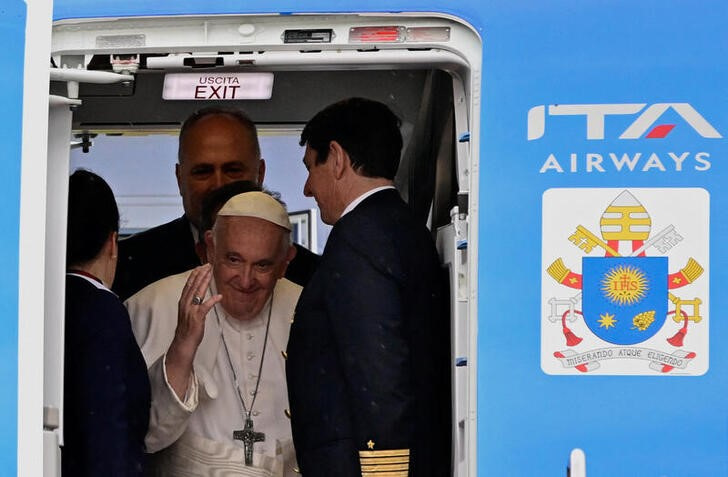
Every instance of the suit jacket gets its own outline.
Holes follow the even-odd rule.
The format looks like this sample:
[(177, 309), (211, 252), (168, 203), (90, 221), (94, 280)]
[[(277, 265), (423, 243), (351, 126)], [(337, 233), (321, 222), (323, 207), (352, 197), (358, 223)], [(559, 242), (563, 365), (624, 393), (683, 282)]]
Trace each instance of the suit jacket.
[(126, 299), (146, 286), (164, 277), (186, 271), (200, 265), (200, 261), (195, 251), (195, 243), (188, 219), (183, 215), (182, 217), (123, 239), (119, 241), (119, 253), (115, 280), (112, 288), (119, 296), (122, 301)]
[(144, 360), (133, 336), (128, 313), (116, 296), (108, 290), (79, 276), (68, 275), (66, 281), (66, 299), (64, 397), (65, 408), (64, 431), (64, 446), (62, 450), (62, 475), (83, 476), (143, 476), (144, 452), (144, 439), (148, 425), (150, 405), (150, 386)]
[(442, 273), (429, 231), (417, 223), (395, 190), (389, 189), (371, 195), (338, 221), (332, 229), (319, 266), (301, 295), (290, 332), (286, 364), (294, 443), (300, 467), (306, 477), (329, 476), (345, 477), (361, 475), (360, 452), (374, 451), (372, 457), (385, 456), (380, 451), (410, 449), (409, 476), (450, 476), (449, 320), (444, 305)]
[[(123, 301), (146, 286), (164, 277), (184, 272), (201, 264), (195, 250), (195, 243), (188, 219), (183, 215), (182, 217), (123, 239), (119, 241), (119, 256), (115, 280), (112, 288)], [(296, 244), (297, 252), (296, 256), (289, 265), (285, 275), (287, 279), (302, 286), (306, 284), (315, 269), (320, 257), (306, 248)]]

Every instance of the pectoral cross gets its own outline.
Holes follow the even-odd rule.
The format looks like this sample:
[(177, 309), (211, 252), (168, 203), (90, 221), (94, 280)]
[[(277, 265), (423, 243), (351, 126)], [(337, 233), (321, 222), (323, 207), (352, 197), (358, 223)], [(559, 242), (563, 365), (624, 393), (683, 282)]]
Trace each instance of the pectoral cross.
[(245, 420), (244, 429), (235, 431), (233, 433), (233, 439), (242, 441), (244, 446), (245, 462), (245, 466), (251, 466), (253, 458), (253, 444), (257, 442), (261, 442), (265, 441), (265, 434), (260, 432), (255, 432), (252, 419), (248, 417)]

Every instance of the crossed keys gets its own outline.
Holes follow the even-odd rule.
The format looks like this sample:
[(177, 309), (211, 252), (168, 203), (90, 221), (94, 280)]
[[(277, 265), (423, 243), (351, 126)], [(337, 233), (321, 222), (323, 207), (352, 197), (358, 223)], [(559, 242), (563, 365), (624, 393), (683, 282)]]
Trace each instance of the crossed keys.
[[(633, 257), (641, 254), (650, 247), (654, 247), (663, 255), (684, 239), (678, 232), (673, 225), (669, 225), (652, 238), (648, 240), (639, 248), (631, 252), (628, 256)], [(612, 248), (604, 241), (581, 225), (577, 225), (576, 230), (569, 237), (569, 241), (588, 254), (598, 247), (604, 250), (608, 256), (621, 257), (620, 253)], [(679, 322), (686, 318), (697, 323), (702, 319), (699, 308), (702, 301), (698, 298), (691, 300), (684, 300), (668, 292), (668, 298), (676, 306), (674, 321)], [(572, 297), (560, 299), (553, 296), (548, 302), (551, 307), (551, 313), (548, 318), (552, 323), (561, 320), (559, 308), (565, 306), (569, 308), (566, 316), (569, 321), (577, 320), (577, 315), (575, 311), (576, 305), (581, 303), (582, 291)], [(682, 272), (690, 271), (685, 275), (694, 277), (687, 279), (689, 283), (702, 273), (702, 267), (691, 258)], [(682, 309), (686, 305), (693, 307), (693, 315), (687, 315)], [(559, 258), (551, 267), (558, 265), (557, 270), (564, 266)], [(550, 274), (559, 281), (555, 272), (549, 270)], [(566, 273), (569, 269), (564, 269)]]
[(584, 227), (578, 224), (576, 231), (569, 237), (569, 240), (586, 253), (591, 253), (596, 245), (602, 248), (611, 255), (618, 255), (618, 253), (610, 247), (607, 243), (603, 241)]
[[(595, 247), (599, 247), (606, 251), (609, 255), (617, 257), (621, 256), (618, 252), (613, 249), (605, 242), (581, 225), (578, 225), (575, 232), (568, 238), (571, 242), (586, 253), (591, 253)], [(674, 225), (669, 225), (659, 233), (652, 238), (648, 240), (638, 249), (632, 252), (629, 256), (636, 256), (642, 253), (649, 248), (654, 246), (658, 249), (660, 253), (664, 254), (684, 238), (675, 230)]]

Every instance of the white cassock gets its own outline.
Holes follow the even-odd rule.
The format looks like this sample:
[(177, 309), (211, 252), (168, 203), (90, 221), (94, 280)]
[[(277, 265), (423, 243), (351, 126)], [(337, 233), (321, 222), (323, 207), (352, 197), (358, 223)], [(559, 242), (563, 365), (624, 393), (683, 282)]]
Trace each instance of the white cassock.
[[(233, 431), (243, 429), (244, 423), (240, 401), (221, 336), (221, 327), (237, 374), (246, 407), (250, 410), (257, 381), (271, 299), (255, 319), (244, 321), (229, 318), (219, 303), (207, 314), (203, 339), (194, 358), (193, 375), (184, 401), (179, 400), (166, 379), (164, 364), (167, 350), (173, 339), (177, 322), (178, 301), (190, 271), (162, 279), (146, 287), (125, 302), (131, 318), (133, 331), (148, 366), (152, 392), (149, 429), (145, 441), (149, 453), (159, 453), (153, 457), (153, 475), (174, 477), (222, 475), (263, 476), (295, 476), (297, 470), (290, 426), (284, 356), (295, 307), (302, 288), (286, 279), (278, 280), (273, 293), (270, 328), (258, 391), (251, 413), (255, 431), (265, 433), (265, 441), (254, 443), (253, 466), (245, 467), (243, 443), (233, 439)], [(210, 287), (215, 294), (214, 278)], [(209, 290), (205, 298), (212, 296)]]

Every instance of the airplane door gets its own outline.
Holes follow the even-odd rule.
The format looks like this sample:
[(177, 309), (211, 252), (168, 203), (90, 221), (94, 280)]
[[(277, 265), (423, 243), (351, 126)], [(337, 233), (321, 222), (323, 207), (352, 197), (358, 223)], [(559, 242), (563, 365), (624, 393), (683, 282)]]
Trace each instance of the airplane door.
[[(0, 411), (0, 465), (8, 475), (38, 476), (55, 467), (58, 442), (51, 428), (54, 420), (53, 402), (48, 400), (44, 383), (44, 302), (43, 298), (45, 279), (44, 251), (46, 239), (45, 224), (48, 96), (48, 60), (50, 53), (51, 2), (45, 0), (19, 1), (11, 0), (4, 3), (0, 15), (3, 26), (0, 30), (3, 52), (4, 73), (0, 79), (3, 95), (2, 169), (0, 191), (3, 206), (0, 210), (4, 226), (0, 234), (3, 253), (3, 265), (0, 275), (3, 285), (0, 289), (1, 317), (3, 330), (0, 349), (3, 389)], [(48, 458), (44, 457), (44, 449), (48, 449)]]
[[(60, 449), (63, 433), (63, 372), (65, 280), (65, 257), (67, 202), (63, 200), (48, 201), (46, 212), (45, 274), (46, 278), (45, 296), (44, 357), (44, 418), (45, 448), (44, 477), (60, 476)], [(51, 95), (49, 107), (47, 182), (47, 192), (50, 197), (68, 197), (69, 138), (71, 133), (72, 107), (73, 99)]]

